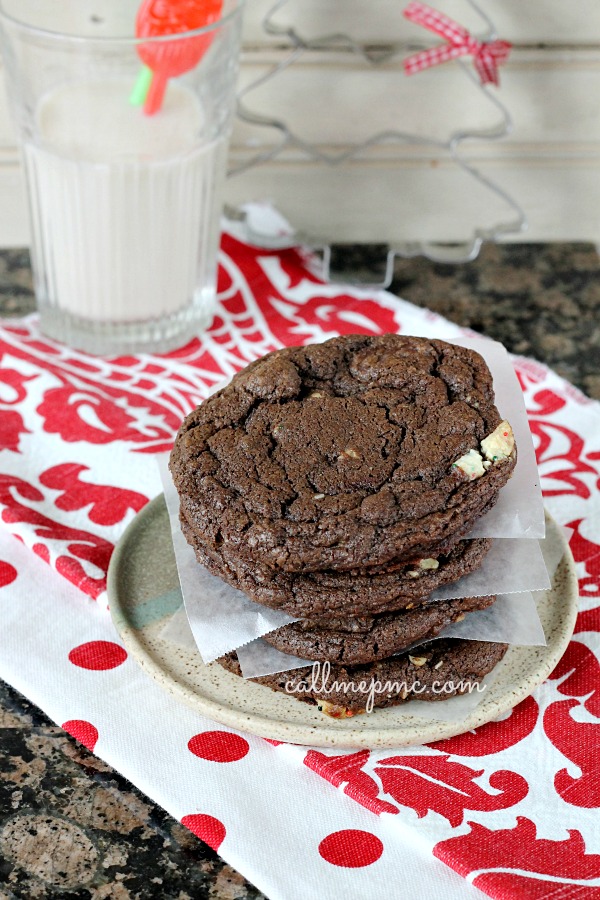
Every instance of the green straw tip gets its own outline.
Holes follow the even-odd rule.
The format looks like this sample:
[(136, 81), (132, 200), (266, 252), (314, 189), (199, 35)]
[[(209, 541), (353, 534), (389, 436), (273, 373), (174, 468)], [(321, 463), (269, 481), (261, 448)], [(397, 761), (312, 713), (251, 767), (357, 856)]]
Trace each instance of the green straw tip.
[(145, 102), (153, 76), (153, 70), (147, 66), (143, 66), (139, 74), (134, 87), (130, 96), (129, 101), (132, 106), (143, 106)]

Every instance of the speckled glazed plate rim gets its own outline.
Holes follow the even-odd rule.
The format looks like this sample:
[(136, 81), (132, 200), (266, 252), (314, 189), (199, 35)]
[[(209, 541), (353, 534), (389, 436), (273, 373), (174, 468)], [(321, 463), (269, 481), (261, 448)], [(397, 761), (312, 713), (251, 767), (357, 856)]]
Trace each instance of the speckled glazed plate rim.
[(459, 721), (427, 720), (410, 714), (410, 704), (387, 708), (342, 721), (325, 718), (314, 706), (229, 673), (216, 662), (205, 666), (196, 650), (179, 646), (160, 636), (174, 608), (152, 617), (138, 615), (135, 609), (153, 607), (153, 598), (134, 600), (137, 584), (128, 584), (135, 569), (135, 553), (142, 554), (142, 564), (147, 567), (148, 583), (159, 582), (168, 567), (163, 554), (172, 554), (168, 515), (162, 494), (149, 503), (128, 526), (113, 554), (108, 572), (108, 589), (112, 618), (127, 650), (147, 674), (175, 697), (199, 713), (219, 723), (269, 739), (314, 746), (388, 748), (414, 745), (443, 739), (474, 729), (508, 712), (546, 679), (564, 653), (573, 632), (577, 613), (578, 587), (573, 558), (563, 534), (550, 516), (546, 514), (547, 534), (561, 545), (562, 555), (550, 590), (538, 593), (538, 608), (548, 643), (545, 647), (511, 646), (499, 666), (485, 697), (477, 707)]

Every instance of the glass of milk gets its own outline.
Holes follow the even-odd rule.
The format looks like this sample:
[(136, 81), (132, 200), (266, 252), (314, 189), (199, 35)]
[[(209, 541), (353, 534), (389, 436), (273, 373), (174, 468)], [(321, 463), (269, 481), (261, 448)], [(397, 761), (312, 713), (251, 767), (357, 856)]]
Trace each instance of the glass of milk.
[[(46, 334), (91, 353), (116, 354), (139, 351), (165, 351), (181, 344), (210, 324), (214, 310), (222, 196), (238, 66), (243, 0), (224, 0), (218, 22), (186, 35), (135, 39), (135, 21), (139, 0), (0, 0), (0, 33), (8, 93), (22, 147), (30, 207), (32, 265), (42, 328)], [(177, 51), (177, 42), (205, 34), (202, 55), (192, 69), (168, 80), (161, 108), (151, 116), (129, 101), (142, 67), (138, 46), (159, 43)], [(154, 0), (155, 15), (168, 15), (169, 9), (204, 0)]]

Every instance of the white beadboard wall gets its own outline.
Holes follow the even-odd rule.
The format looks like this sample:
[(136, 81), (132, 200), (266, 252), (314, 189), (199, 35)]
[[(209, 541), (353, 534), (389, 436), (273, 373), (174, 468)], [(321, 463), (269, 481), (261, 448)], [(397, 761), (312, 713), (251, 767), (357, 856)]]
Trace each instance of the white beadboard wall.
[[(408, 78), (401, 69), (406, 43), (428, 40), (428, 33), (403, 19), (404, 0), (288, 0), (270, 19), (279, 34), (267, 34), (261, 22), (274, 0), (248, 0), (240, 82), (241, 91), (289, 58), (291, 44), (284, 31), (292, 28), (306, 41), (342, 32), (367, 49), (391, 45), (400, 48), (376, 67), (333, 37), (318, 48), (303, 51), (292, 65), (244, 96), (244, 105), (256, 114), (284, 120), (293, 134), (331, 156), (344, 153), (376, 132), (393, 129), (444, 142), (453, 130), (494, 129), (500, 114), (457, 65), (451, 63)], [(501, 98), (515, 121), (512, 135), (499, 141), (472, 140), (462, 146), (462, 156), (513, 196), (525, 211), (530, 228), (518, 241), (600, 240), (600, 4), (595, 0), (536, 0), (481, 0), (481, 6), (495, 22), (499, 35), (515, 44), (509, 62), (501, 68)], [(226, 202), (236, 206), (249, 200), (266, 199), (274, 202), (299, 230), (329, 241), (379, 241), (395, 243), (417, 240), (452, 242), (467, 240), (475, 228), (487, 228), (515, 217), (509, 207), (463, 173), (442, 149), (399, 142), (375, 145), (358, 157), (339, 165), (316, 162), (294, 146), (280, 151), (274, 158), (229, 177), (226, 190)], [(0, 93), (0, 247), (28, 243), (27, 209), (19, 159), (2, 89)], [(233, 171), (279, 146), (281, 135), (276, 129), (236, 122), (230, 154)], [(466, 0), (432, 0), (432, 4), (479, 33), (483, 24)]]

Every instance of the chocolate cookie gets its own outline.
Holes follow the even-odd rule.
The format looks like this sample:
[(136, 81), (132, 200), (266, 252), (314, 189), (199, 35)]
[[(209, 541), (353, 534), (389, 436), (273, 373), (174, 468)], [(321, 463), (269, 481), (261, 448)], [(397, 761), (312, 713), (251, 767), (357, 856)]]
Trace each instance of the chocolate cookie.
[(210, 571), (263, 605), (279, 609), (296, 618), (318, 617), (321, 621), (332, 617), (368, 615), (422, 606), (436, 588), (450, 583), (479, 568), (491, 545), (491, 539), (460, 540), (450, 552), (435, 559), (429, 558), (379, 567), (372, 570), (290, 573), (273, 571), (250, 553), (224, 543), (218, 552), (203, 546), (183, 516), (180, 516), (182, 531), (188, 542), (194, 548), (197, 560)]
[(493, 604), (496, 596), (488, 596), (435, 602), (426, 607), (413, 610), (336, 622), (337, 630), (323, 626), (310, 620), (304, 620), (279, 628), (263, 636), (264, 640), (281, 651), (308, 660), (326, 661), (351, 665), (363, 664), (385, 659), (406, 649), (418, 642), (436, 637), (448, 624), (464, 619), (468, 612), (486, 608)]
[[(350, 716), (376, 708), (392, 706), (414, 699), (430, 701), (441, 701), (476, 688), (482, 680), (502, 659), (509, 646), (505, 644), (463, 640), (441, 639), (410, 653), (362, 666), (351, 666), (318, 664), (249, 680), (309, 703), (316, 703), (321, 711), (336, 718)], [(217, 660), (223, 667), (234, 674), (242, 675), (235, 652)]]
[(355, 569), (436, 556), (452, 547), (494, 501), (514, 468), (516, 457), (512, 433), (495, 408), (491, 375), (482, 357), (473, 351), (439, 341), (390, 334), (382, 336), (342, 336), (320, 344), (282, 349), (253, 362), (185, 419), (177, 435), (169, 463), (186, 518), (198, 539), (208, 548), (218, 552), (226, 544), (249, 552), (271, 569), (289, 572)]

